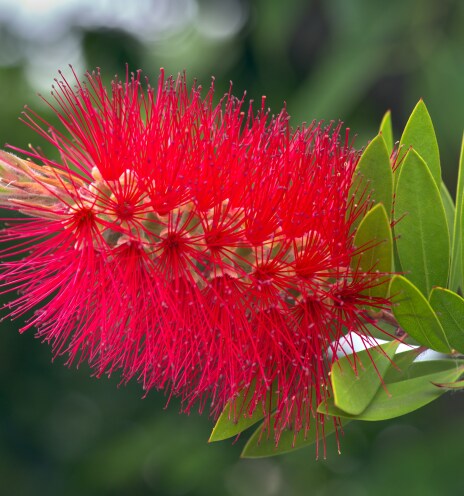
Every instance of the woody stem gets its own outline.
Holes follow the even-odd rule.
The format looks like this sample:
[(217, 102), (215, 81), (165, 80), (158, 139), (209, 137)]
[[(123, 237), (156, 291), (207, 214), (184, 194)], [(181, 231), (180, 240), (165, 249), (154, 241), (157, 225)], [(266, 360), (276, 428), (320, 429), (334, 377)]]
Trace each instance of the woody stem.
[(376, 320), (384, 322), (396, 328), (395, 335), (399, 338), (403, 339), (407, 336), (405, 331), (401, 327), (392, 312), (385, 310), (380, 310), (380, 312), (376, 313), (374, 317)]

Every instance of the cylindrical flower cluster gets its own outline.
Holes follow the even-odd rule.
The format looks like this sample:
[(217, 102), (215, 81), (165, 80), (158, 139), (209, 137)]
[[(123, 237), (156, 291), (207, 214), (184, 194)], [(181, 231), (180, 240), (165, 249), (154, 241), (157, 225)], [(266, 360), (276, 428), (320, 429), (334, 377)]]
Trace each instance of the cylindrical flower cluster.
[[(0, 280), (5, 291), (19, 291), (19, 297), (8, 306), (13, 318), (35, 309), (25, 328), (37, 327), (39, 336), (52, 343), (55, 355), (67, 354), (69, 363), (87, 360), (98, 375), (120, 370), (124, 381), (136, 377), (146, 389), (156, 388), (181, 397), (184, 411), (209, 405), (214, 416), (244, 389), (253, 397), (248, 410), (263, 406), (268, 414), (275, 408), (274, 426), (277, 439), (282, 428), (308, 429), (316, 416), (315, 405), (328, 394), (326, 384), (331, 361), (337, 354), (339, 337), (351, 331), (366, 336), (367, 306), (381, 308), (386, 301), (369, 296), (366, 289), (380, 283), (376, 270), (363, 271), (353, 262), (360, 251), (353, 245), (355, 220), (367, 209), (367, 201), (357, 206), (350, 195), (359, 154), (353, 150), (340, 125), (315, 123), (292, 130), (286, 110), (273, 117), (265, 107), (265, 99), (257, 112), (229, 93), (215, 104), (213, 86), (203, 98), (200, 87), (187, 88), (185, 76), (165, 79), (162, 71), (157, 88), (145, 87), (139, 73), (114, 82), (108, 92), (97, 73), (72, 87), (65, 79), (58, 81), (50, 104), (62, 124), (55, 128), (28, 109), (24, 120), (58, 149), (59, 158), (49, 159), (36, 150), (22, 151), (28, 161), (4, 152), (0, 157), (0, 202), (5, 208), (22, 212), (25, 216), (12, 218), (0, 239), (11, 244), (3, 249)], [(271, 408), (268, 402), (270, 390), (275, 400)]]

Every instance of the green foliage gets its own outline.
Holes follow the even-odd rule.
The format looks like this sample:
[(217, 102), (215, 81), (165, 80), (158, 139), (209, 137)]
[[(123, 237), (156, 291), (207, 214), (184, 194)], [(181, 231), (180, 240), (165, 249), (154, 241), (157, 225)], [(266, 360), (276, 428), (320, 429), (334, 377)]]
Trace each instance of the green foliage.
[[(362, 220), (357, 230), (354, 241), (355, 246), (362, 251), (358, 256), (353, 256), (352, 263), (353, 268), (360, 268), (364, 271), (368, 272), (372, 271), (380, 273), (388, 274), (392, 272), (393, 251), (393, 243), (390, 225), (384, 206), (382, 204), (378, 204), (371, 210), (367, 214)], [(381, 297), (387, 297), (388, 289), (389, 276), (385, 276), (380, 284), (366, 289), (364, 292), (370, 296)]]
[[(453, 228), (455, 217), (455, 206), (452, 198), (445, 184), (442, 182), (440, 186), (440, 194), (443, 205), (445, 212), (450, 242), (450, 246), (453, 246), (454, 236)], [(451, 270), (451, 260), (450, 262), (450, 272)]]
[(381, 122), (379, 130), (380, 133), (385, 142), (388, 153), (391, 154), (394, 144), (393, 132), (392, 123), (391, 112), (389, 109), (384, 115)]
[(376, 339), (385, 340), (396, 340), (397, 338), (395, 334), (397, 327), (391, 323), (384, 322), (383, 320), (376, 320), (375, 325), (368, 322), (365, 326), (365, 333), (370, 336)]
[(464, 134), (463, 136), (461, 146), (461, 150), (458, 171), (458, 176), (456, 192), (456, 203), (453, 227), (452, 248), (451, 253), (450, 276), (450, 281), (449, 286), (451, 290), (456, 291), (460, 288), (463, 289), (463, 276), (462, 269), (464, 266), (461, 259), (464, 257), (464, 249), (462, 243), (462, 234), (463, 232), (462, 219), (464, 183)]
[(384, 387), (380, 388), (366, 409), (360, 415), (352, 415), (336, 407), (332, 397), (318, 407), (318, 411), (337, 417), (369, 421), (377, 421), (395, 418), (412, 412), (426, 405), (445, 392), (433, 383), (453, 382), (461, 376), (464, 369), (456, 365), (453, 360), (449, 360), (446, 369), (439, 372), (430, 372), (434, 367), (434, 362), (423, 362), (429, 367), (423, 367), (420, 374), (410, 378), (392, 383), (385, 383)]
[(272, 412), (275, 406), (276, 397), (272, 390), (269, 394), (266, 403), (266, 410), (261, 403), (254, 407), (250, 404), (253, 397), (254, 385), (252, 385), (248, 388), (245, 388), (239, 397), (227, 404), (217, 421), (210, 436), (209, 442), (214, 442), (224, 440), (236, 436), (256, 423), (264, 417), (266, 412)]
[(411, 114), (401, 137), (400, 144), (400, 150), (399, 161), (403, 158), (411, 146), (421, 157), (425, 162), (429, 169), (437, 187), (439, 188), (441, 183), (441, 171), (438, 145), (432, 121), (424, 102), (420, 100)]
[(449, 236), (445, 212), (439, 191), (426, 164), (414, 150), (410, 150), (404, 160), (398, 179), (394, 212), (396, 222), (394, 231), (397, 238), (396, 246), (402, 270), (408, 278), (424, 295), (428, 295), (434, 285), (445, 287), (447, 283), (449, 267)]
[(406, 332), (419, 343), (434, 350), (446, 353), (450, 352), (450, 346), (447, 342), (445, 333), (435, 313), (427, 300), (419, 290), (409, 280), (402, 276), (396, 275), (392, 280), (390, 288), (390, 292), (393, 303), (393, 312), (397, 321), (402, 328)]
[(354, 195), (354, 202), (359, 203), (368, 196), (372, 198), (374, 203), (383, 203), (389, 219), (391, 215), (393, 188), (393, 174), (388, 151), (384, 140), (380, 134), (371, 141), (364, 151), (358, 163), (355, 173), (355, 178), (349, 196)]
[(271, 426), (268, 426), (264, 423), (254, 432), (247, 442), (241, 454), (241, 458), (261, 458), (279, 455), (291, 452), (298, 449), (310, 446), (320, 441), (335, 432), (338, 421), (335, 419), (327, 417), (322, 425), (314, 425), (306, 432), (303, 430), (297, 433), (290, 429), (285, 430), (281, 433), (277, 447), (274, 437), (274, 431), (272, 427), (272, 417), (271, 420)]
[(391, 368), (390, 366), (384, 376), (385, 383), (391, 383), (400, 381), (407, 377), (409, 373), (411, 367), (414, 362), (418, 357), (424, 350), (424, 348), (416, 347), (404, 352), (395, 354)]
[(390, 342), (377, 348), (372, 348), (350, 355), (341, 358), (332, 364), (331, 373), (331, 380), (333, 391), (333, 400), (335, 405), (346, 412), (355, 415), (362, 413), (372, 400), (381, 384), (382, 378), (391, 365), (393, 357), (399, 344), (398, 342)]
[(464, 299), (457, 294), (449, 290), (442, 288), (434, 288), (431, 293), (430, 298), (430, 304), (437, 316), (446, 335), (447, 342), (449, 343), (450, 347), (464, 354)]
[[(390, 294), (394, 319), (406, 335), (405, 340), (413, 339), (422, 346), (395, 355), (399, 342), (394, 339), (376, 348), (366, 349), (338, 359), (331, 366), (329, 397), (319, 405), (311, 405), (317, 411), (322, 425), (314, 421), (311, 429), (297, 432), (290, 428), (282, 432), (277, 443), (274, 428), (275, 413), (264, 420), (251, 436), (241, 455), (246, 458), (257, 458), (278, 455), (316, 443), (324, 436), (334, 432), (340, 418), (371, 421), (389, 419), (404, 415), (425, 406), (448, 390), (464, 388), (464, 381), (457, 380), (463, 375), (464, 361), (448, 359), (416, 362), (417, 357), (427, 348), (447, 354), (454, 350), (464, 353), (464, 299), (446, 287), (448, 283), (455, 291), (461, 286), (462, 274), (455, 275), (456, 268), (464, 266), (462, 245), (464, 180), (460, 171), (456, 208), (448, 190), (441, 180), (439, 153), (433, 126), (425, 104), (421, 100), (412, 112), (402, 136), (395, 178), (395, 192), (390, 154), (394, 145), (390, 111), (385, 114), (378, 134), (365, 149), (357, 166), (355, 179), (350, 194), (350, 200), (356, 204), (371, 199), (373, 205), (355, 226), (354, 244), (358, 251), (352, 259), (352, 267), (384, 274), (403, 273), (385, 277), (385, 282), (364, 292), (370, 296), (385, 297)], [(261, 407), (250, 415), (230, 415), (231, 408), (229, 404), (214, 428), (211, 440), (217, 440), (236, 435), (263, 417)], [(377, 325), (393, 335), (396, 330), (389, 321), (379, 320)], [(249, 408), (246, 398), (239, 398), (235, 407), (246, 412)], [(394, 238), (389, 220), (394, 198)], [(366, 329), (373, 330), (376, 337), (382, 337), (373, 325), (368, 323)]]
[(457, 369), (462, 371), (464, 364), (464, 360), (449, 357), (431, 360), (419, 360), (412, 363), (403, 379), (413, 379), (427, 375), (440, 374), (447, 371)]

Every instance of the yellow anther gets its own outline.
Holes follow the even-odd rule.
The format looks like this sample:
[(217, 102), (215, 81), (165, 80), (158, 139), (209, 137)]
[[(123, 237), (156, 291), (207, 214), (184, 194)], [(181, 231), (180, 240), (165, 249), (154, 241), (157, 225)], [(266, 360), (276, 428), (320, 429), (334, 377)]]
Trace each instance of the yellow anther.
[(99, 169), (95, 166), (94, 166), (91, 171), (91, 175), (93, 179), (97, 182), (99, 182), (103, 181), (103, 177)]

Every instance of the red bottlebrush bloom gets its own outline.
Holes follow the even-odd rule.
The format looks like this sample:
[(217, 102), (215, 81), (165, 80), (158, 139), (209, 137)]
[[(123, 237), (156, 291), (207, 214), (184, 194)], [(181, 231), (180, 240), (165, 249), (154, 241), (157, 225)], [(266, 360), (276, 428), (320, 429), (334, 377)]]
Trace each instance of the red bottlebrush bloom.
[(60, 129), (51, 126), (30, 110), (26, 110), (24, 120), (58, 149), (59, 158), (51, 160), (36, 150), (24, 151), (29, 161), (4, 152), (1, 156), (1, 205), (26, 215), (10, 219), (0, 241), (10, 245), (2, 250), (1, 281), (4, 291), (18, 291), (20, 296), (8, 306), (13, 318), (35, 309), (25, 328), (36, 327), (41, 338), (52, 343), (55, 355), (68, 355), (68, 363), (87, 361), (98, 375), (120, 370), (124, 381), (136, 377), (146, 389), (157, 388), (181, 397), (184, 410), (209, 405), (214, 416), (245, 387), (253, 393), (251, 409), (264, 404), (270, 389), (276, 392), (275, 439), (290, 424), (295, 430), (308, 429), (317, 415), (313, 406), (325, 398), (329, 364), (337, 352), (339, 338), (349, 330), (366, 337), (366, 305), (380, 308), (387, 302), (366, 295), (366, 289), (379, 283), (379, 273), (362, 271), (350, 263), (357, 252), (353, 244), (353, 222), (368, 206), (351, 203), (349, 195), (359, 154), (352, 149), (340, 125), (311, 124), (292, 131), (285, 109), (271, 117), (263, 101), (257, 114), (228, 92), (217, 105), (213, 103), (213, 85), (204, 98), (199, 87), (187, 88), (185, 76), (165, 79), (162, 71), (157, 88), (143, 87), (139, 73), (114, 82), (108, 92), (98, 74), (87, 75), (87, 81), (71, 86), (66, 80), (58, 81), (50, 105), (62, 124)]

